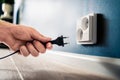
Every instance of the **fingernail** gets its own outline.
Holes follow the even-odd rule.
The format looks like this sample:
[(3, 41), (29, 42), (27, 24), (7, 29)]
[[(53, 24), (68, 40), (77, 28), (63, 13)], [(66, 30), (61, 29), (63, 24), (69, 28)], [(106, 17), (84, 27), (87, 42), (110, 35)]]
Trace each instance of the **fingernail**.
[(52, 47), (51, 42), (50, 44), (49, 42), (47, 47), (50, 49), (52, 49)]

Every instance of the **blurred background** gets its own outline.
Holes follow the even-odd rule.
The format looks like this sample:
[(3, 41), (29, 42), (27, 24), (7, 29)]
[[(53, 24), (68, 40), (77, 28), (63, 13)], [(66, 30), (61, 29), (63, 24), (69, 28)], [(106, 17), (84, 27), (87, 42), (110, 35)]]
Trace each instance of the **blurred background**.
[[(15, 0), (20, 4), (20, 14), (19, 23), (21, 24), (28, 25), (35, 28), (41, 33), (48, 36), (52, 37), (53, 39), (57, 37), (58, 36), (63, 35), (69, 37), (69, 41), (67, 41), (71, 44), (65, 46), (64, 48), (55, 46), (54, 49), (55, 50), (63, 51), (67, 52), (71, 52), (79, 54), (83, 54), (101, 56), (119, 58), (120, 56), (120, 51), (119, 47), (120, 47), (119, 43), (120, 36), (119, 38), (120, 31), (120, 27), (119, 21), (120, 11), (118, 10), (120, 6), (119, 5), (120, 1), (118, 0), (115, 1), (111, 0), (69, 0)], [(98, 39), (97, 40), (97, 44), (93, 45), (77, 45), (76, 42), (76, 26), (77, 20), (86, 15), (90, 13), (95, 13), (99, 14), (98, 16), (98, 20), (97, 31), (98, 29), (97, 35)], [(21, 5), (20, 2), (20, 1), (21, 1)]]
[[(119, 43), (120, 37), (120, 23), (119, 25), (120, 17), (120, 10), (119, 12), (120, 4), (119, 6), (120, 0), (15, 0), (14, 7), (14, 20), (13, 18), (14, 24), (21, 24), (33, 27), (34, 28), (42, 34), (43, 34), (52, 38), (53, 39), (61, 35), (68, 37), (70, 39), (65, 41), (70, 43), (64, 47), (60, 47), (55, 45), (52, 51), (47, 51), (46, 54), (41, 55), (38, 57), (32, 57), (31, 55), (26, 58), (17, 54), (5, 59), (0, 61), (0, 75), (3, 77), (0, 77), (1, 80), (119, 80), (120, 78), (120, 51), (119, 46), (120, 48), (120, 41)], [(76, 32), (77, 20), (86, 15), (90, 13), (97, 13), (97, 43), (93, 45), (81, 45), (76, 43)], [(9, 50), (5, 49), (0, 49), (0, 57), (11, 53)], [(2, 3), (0, 3), (0, 14), (3, 14), (2, 9)]]

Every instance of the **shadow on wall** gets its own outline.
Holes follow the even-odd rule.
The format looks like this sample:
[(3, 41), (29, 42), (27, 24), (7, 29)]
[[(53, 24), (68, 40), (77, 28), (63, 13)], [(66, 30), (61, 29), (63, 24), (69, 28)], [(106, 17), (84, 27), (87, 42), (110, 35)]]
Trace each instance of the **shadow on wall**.
[(107, 37), (107, 30), (108, 22), (106, 18), (105, 18), (103, 14), (97, 14), (97, 43), (95, 44), (90, 45), (89, 43), (89, 45), (85, 44), (82, 46), (107, 46), (107, 39), (106, 41)]
[(97, 45), (102, 46), (106, 46), (107, 45), (107, 41), (106, 43), (107, 39), (106, 41), (107, 35), (107, 29), (108, 23), (104, 16), (105, 15), (99, 14), (97, 16), (97, 42), (98, 40)]

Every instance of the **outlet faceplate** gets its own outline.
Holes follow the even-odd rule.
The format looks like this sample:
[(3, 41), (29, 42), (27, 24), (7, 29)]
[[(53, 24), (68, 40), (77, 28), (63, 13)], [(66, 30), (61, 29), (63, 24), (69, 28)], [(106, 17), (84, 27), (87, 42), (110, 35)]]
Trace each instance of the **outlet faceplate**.
[(79, 21), (78, 19), (77, 26), (77, 44), (95, 44), (97, 39), (97, 14), (93, 13), (89, 14), (85, 16), (83, 16)]

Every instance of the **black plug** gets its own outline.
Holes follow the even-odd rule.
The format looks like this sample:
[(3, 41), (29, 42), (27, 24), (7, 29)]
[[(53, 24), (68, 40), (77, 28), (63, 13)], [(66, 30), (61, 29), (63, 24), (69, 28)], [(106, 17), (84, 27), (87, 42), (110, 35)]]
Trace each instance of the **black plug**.
[(63, 46), (69, 43), (65, 43), (64, 40), (65, 39), (69, 37), (63, 37), (63, 35), (62, 35), (58, 37), (54, 40), (50, 41), (52, 44), (55, 44), (59, 46), (62, 46), (65, 47)]

